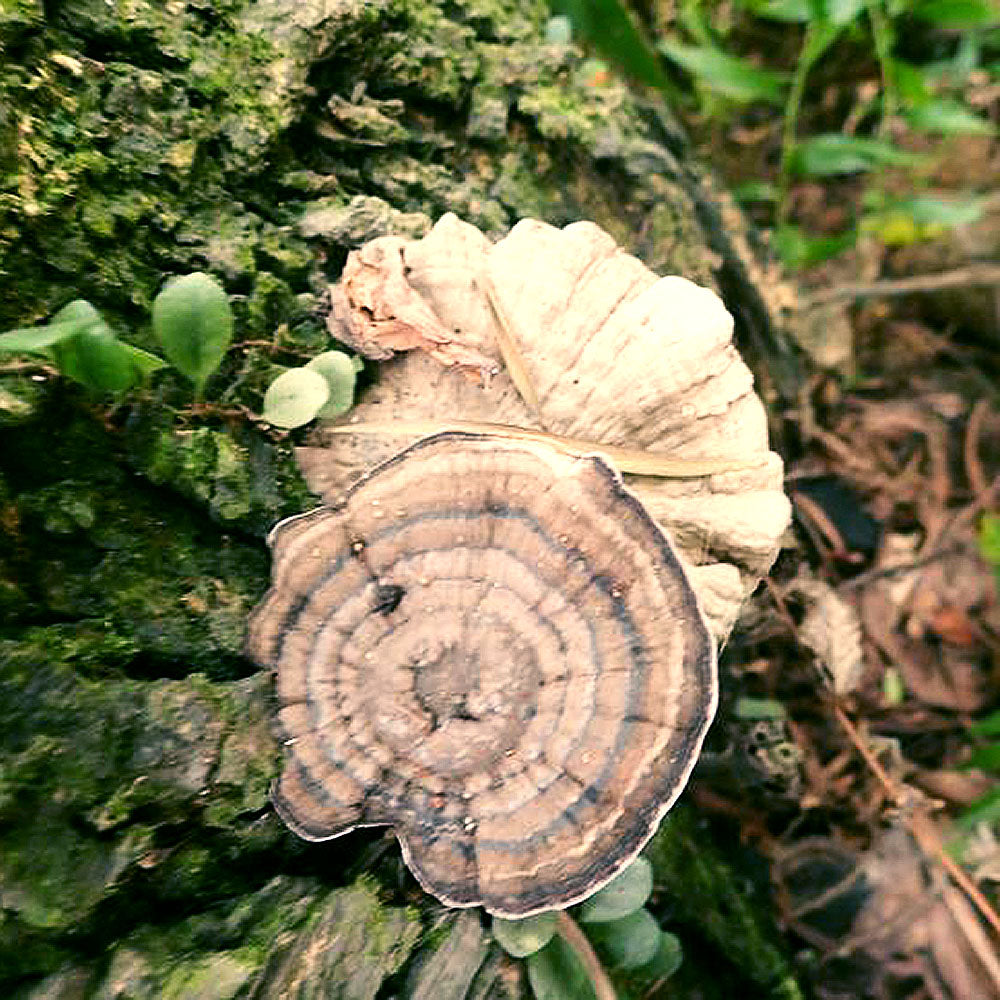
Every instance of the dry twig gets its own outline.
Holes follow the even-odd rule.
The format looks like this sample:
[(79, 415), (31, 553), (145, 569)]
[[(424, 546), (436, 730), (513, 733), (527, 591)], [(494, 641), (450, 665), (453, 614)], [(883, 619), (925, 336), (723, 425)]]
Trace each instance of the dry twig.
[(803, 297), (801, 304), (804, 310), (833, 302), (875, 297), (892, 297), (920, 293), (931, 293), (954, 288), (977, 286), (1000, 286), (1000, 266), (988, 264), (974, 264), (948, 271), (896, 279), (884, 279), (871, 282), (849, 283), (836, 286)]
[(912, 797), (907, 795), (888, 774), (861, 736), (853, 723), (839, 705), (834, 705), (834, 713), (838, 722), (884, 790), (887, 796), (902, 812), (904, 822), (925, 854), (939, 862), (957, 886), (963, 890), (992, 928), (1000, 935), (1000, 918), (990, 903), (968, 875), (948, 853), (935, 823), (925, 811), (913, 807)]

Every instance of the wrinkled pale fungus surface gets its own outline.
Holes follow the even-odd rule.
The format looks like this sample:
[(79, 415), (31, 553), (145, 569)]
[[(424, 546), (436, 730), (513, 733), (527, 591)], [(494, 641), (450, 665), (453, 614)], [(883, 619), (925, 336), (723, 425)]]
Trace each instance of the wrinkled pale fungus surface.
[(392, 824), (409, 865), (427, 890), (452, 905), (482, 904), (493, 913), (516, 916), (575, 902), (612, 878), (641, 849), (685, 783), (715, 709), (714, 643), (672, 545), (614, 471), (601, 458), (573, 456), (540, 444), (444, 433), (422, 441), (365, 476), (340, 503), (281, 523), (272, 534), (275, 584), (251, 621), (250, 651), (263, 663), (277, 665), (279, 721), (289, 755), (272, 797), (285, 822), (306, 839), (328, 839), (361, 825)]
[[(349, 256), (341, 283), (331, 289), (330, 332), (380, 360), (378, 379), (334, 430), (320, 428), (310, 446), (298, 449), (298, 460), (311, 489), (333, 503), (353, 481), (427, 432), (405, 430), (406, 422), (481, 421), (533, 428), (590, 442), (594, 453), (603, 445), (623, 447), (670, 459), (732, 459), (733, 467), (697, 478), (624, 474), (626, 482), (674, 542), (718, 641), (726, 638), (744, 600), (773, 562), (789, 516), (781, 459), (768, 448), (766, 416), (749, 371), (732, 343), (733, 320), (716, 294), (678, 276), (659, 278), (592, 222), (577, 222), (562, 229), (524, 219), (495, 244), (474, 227), (448, 214), (422, 240), (380, 237)], [(375, 421), (401, 428), (391, 433), (345, 433), (351, 426)]]

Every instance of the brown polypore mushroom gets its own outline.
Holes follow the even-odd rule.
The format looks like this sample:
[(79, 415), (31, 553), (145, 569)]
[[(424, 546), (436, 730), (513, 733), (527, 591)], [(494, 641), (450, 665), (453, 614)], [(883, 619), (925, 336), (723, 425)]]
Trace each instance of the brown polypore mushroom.
[(330, 289), (330, 332), (379, 364), (379, 375), (342, 422), (319, 429), (297, 453), (300, 469), (328, 506), (280, 525), (274, 532), (274, 586), (251, 622), (251, 651), (262, 664), (277, 666), (280, 719), (289, 758), (273, 796), (281, 816), (304, 837), (324, 840), (365, 824), (392, 824), (421, 883), (444, 901), (514, 917), (569, 904), (604, 884), (637, 854), (687, 779), (715, 707), (714, 642), (725, 641), (743, 601), (772, 563), (789, 516), (780, 458), (768, 449), (765, 412), (732, 341), (733, 321), (716, 294), (679, 277), (659, 278), (591, 222), (557, 228), (524, 219), (497, 243), (449, 214), (421, 240), (379, 237), (348, 256), (341, 281)]
[(637, 855), (688, 778), (716, 705), (714, 642), (672, 544), (614, 470), (600, 457), (575, 455), (538, 442), (449, 433), (423, 439), (365, 476), (338, 503), (283, 522), (273, 531), (274, 586), (251, 620), (250, 651), (262, 663), (276, 666), (280, 725), (289, 757), (272, 795), (280, 815), (301, 837), (323, 841), (364, 825), (392, 824), (409, 865), (426, 889), (452, 906), (483, 905), (496, 915), (519, 916), (576, 902), (609, 880)]

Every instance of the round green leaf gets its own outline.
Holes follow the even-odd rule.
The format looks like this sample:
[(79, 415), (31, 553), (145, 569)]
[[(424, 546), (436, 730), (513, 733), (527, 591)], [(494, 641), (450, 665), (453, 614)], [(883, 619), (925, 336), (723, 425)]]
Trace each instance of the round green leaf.
[(152, 310), (153, 327), (169, 360), (194, 383), (199, 392), (220, 363), (232, 339), (233, 317), (227, 296), (219, 284), (207, 274), (196, 272), (170, 281), (154, 299)]
[(536, 1000), (595, 1000), (595, 994), (589, 978), (577, 957), (558, 934), (544, 948), (527, 957), (526, 961), (529, 981)]
[(354, 388), (356, 379), (356, 371), (352, 359), (341, 351), (327, 351), (313, 358), (305, 367), (310, 370), (318, 372), (327, 382), (329, 393), (328, 399), (317, 415), (319, 419), (333, 419), (348, 411), (353, 403)]
[(524, 919), (510, 920), (494, 917), (492, 921), (492, 931), (495, 938), (504, 950), (513, 957), (522, 958), (537, 952), (549, 942), (555, 932), (557, 920), (556, 912), (548, 911)]
[(679, 939), (673, 933), (661, 932), (659, 948), (654, 958), (644, 971), (646, 975), (657, 980), (666, 979), (673, 975), (681, 965), (683, 958), (683, 953)]
[(326, 380), (317, 372), (304, 367), (290, 369), (279, 375), (269, 387), (264, 398), (263, 417), (271, 423), (279, 427), (290, 428), (301, 426), (314, 419), (328, 399), (329, 389)]
[(617, 920), (600, 923), (589, 928), (588, 932), (611, 968), (623, 970), (636, 969), (649, 963), (657, 956), (661, 943), (661, 930), (655, 918), (643, 907)]
[(580, 921), (587, 924), (616, 920), (641, 908), (650, 896), (653, 883), (652, 868), (648, 860), (638, 856), (633, 862), (608, 884), (581, 904), (579, 912)]

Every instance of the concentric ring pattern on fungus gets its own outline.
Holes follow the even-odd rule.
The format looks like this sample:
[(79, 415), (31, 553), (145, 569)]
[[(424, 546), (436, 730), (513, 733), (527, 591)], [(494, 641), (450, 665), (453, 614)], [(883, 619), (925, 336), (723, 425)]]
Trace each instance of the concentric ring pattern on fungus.
[(567, 905), (587, 896), (617, 874), (641, 849), (686, 782), (716, 707), (714, 643), (669, 540), (602, 458), (573, 456), (549, 447), (476, 435), (448, 433), (421, 440), (359, 481), (338, 504), (283, 521), (272, 531), (273, 586), (250, 622), (250, 655), (277, 670), (278, 718), (287, 757), (272, 796), (280, 815), (295, 832), (312, 841), (336, 837), (361, 825), (392, 825), (409, 866), (426, 890), (453, 906), (481, 905), (494, 914), (513, 917)]

